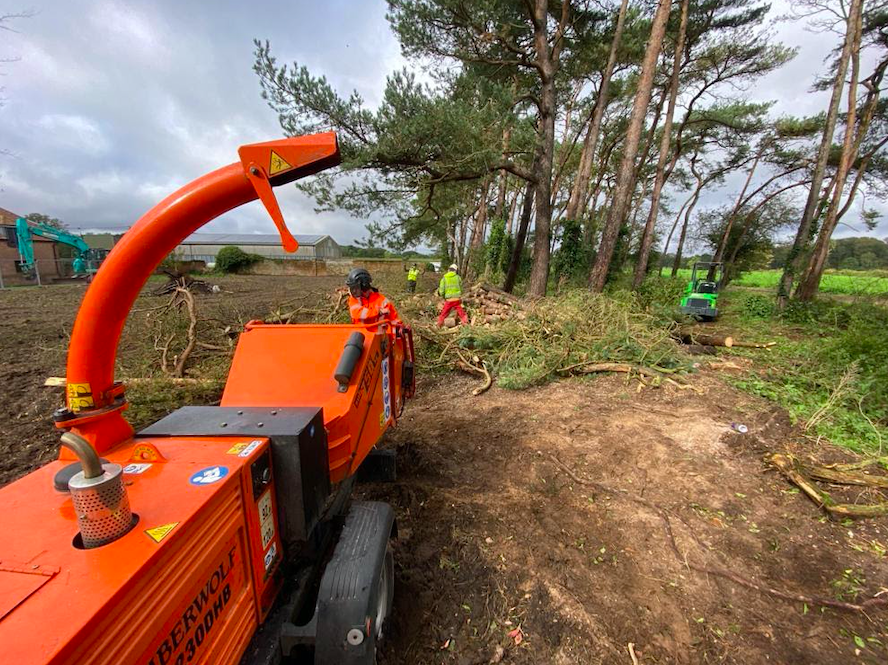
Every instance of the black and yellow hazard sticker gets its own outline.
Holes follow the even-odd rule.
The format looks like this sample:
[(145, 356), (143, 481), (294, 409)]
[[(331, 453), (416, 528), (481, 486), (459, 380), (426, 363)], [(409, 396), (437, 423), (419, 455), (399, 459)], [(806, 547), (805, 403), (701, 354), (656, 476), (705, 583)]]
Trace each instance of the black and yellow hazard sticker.
[(94, 402), (91, 391), (91, 387), (89, 383), (68, 383), (66, 391), (70, 410), (76, 413), (84, 409), (88, 409), (94, 407)]
[(273, 176), (277, 174), (292, 168), (292, 166), (278, 154), (274, 151), (271, 152), (269, 171), (269, 175)]
[(145, 534), (155, 542), (159, 543), (180, 523), (175, 522), (162, 525), (144, 530)]
[(233, 455), (237, 455), (243, 451), (251, 442), (242, 442), (234, 444), (231, 448), (226, 451), (226, 454)]

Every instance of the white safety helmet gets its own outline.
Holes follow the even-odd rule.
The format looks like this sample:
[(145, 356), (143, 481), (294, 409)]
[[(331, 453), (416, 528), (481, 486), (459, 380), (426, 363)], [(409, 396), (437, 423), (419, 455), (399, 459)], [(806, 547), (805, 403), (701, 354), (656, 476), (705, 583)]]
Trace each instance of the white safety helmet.
[(452, 264), (449, 266), (449, 270), (454, 272), (458, 272), (458, 267), (456, 264)]

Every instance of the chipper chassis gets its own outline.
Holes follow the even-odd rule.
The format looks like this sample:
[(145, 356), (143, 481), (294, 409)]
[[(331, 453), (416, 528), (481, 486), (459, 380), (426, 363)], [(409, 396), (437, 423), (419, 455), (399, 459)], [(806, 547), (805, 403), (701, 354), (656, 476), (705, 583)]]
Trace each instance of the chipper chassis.
[(108, 256), (85, 295), (72, 332), (68, 357), (66, 406), (53, 415), (63, 439), (58, 459), (0, 490), (0, 641), (3, 661), (23, 665), (69, 664), (158, 665), (262, 663), (372, 664), (392, 605), (393, 565), (390, 540), (397, 532), (392, 508), (385, 503), (350, 501), (357, 472), (387, 429), (395, 425), (414, 388), (412, 333), (405, 325), (271, 325), (250, 321), (241, 334), (219, 406), (185, 406), (136, 434), (125, 418), (125, 386), (113, 377), (120, 334), (133, 303), (153, 270), (185, 237), (224, 212), (258, 198), (270, 212), (288, 252), (298, 247), (285, 225), (272, 188), (340, 163), (335, 135), (327, 133), (241, 147), (240, 161), (201, 177), (164, 200), (140, 219)]

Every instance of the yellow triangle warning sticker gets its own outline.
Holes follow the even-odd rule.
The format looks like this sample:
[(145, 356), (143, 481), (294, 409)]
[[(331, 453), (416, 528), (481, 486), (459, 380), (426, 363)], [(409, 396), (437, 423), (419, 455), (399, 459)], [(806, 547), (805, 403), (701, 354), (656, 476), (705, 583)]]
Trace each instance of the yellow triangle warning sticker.
[(275, 175), (293, 167), (290, 164), (274, 151), (271, 151), (270, 165), (269, 170), (269, 175)]
[(157, 543), (159, 543), (180, 523), (174, 522), (144, 530), (146, 531), (144, 532), (153, 540)]

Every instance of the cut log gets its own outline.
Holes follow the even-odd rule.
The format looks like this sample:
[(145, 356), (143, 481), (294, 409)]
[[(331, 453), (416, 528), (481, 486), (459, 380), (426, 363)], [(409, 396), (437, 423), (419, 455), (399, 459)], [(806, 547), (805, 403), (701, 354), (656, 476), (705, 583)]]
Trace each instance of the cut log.
[(453, 328), (457, 325), (455, 317), (449, 317), (444, 320), (444, 326), (447, 328)]
[(479, 287), (488, 293), (504, 299), (509, 302), (518, 302), (519, 298), (512, 294), (502, 290), (487, 283), (482, 283)]

